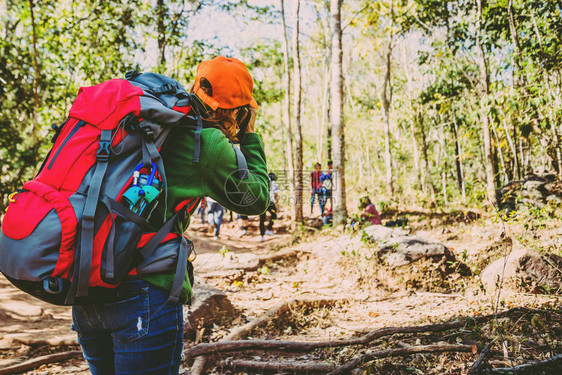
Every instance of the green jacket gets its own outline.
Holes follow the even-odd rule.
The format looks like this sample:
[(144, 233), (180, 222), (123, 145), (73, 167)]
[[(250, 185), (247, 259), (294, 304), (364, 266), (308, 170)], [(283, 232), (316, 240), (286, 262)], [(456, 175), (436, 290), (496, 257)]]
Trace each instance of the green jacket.
[[(168, 196), (167, 219), (173, 216), (175, 207), (186, 199), (192, 198), (211, 197), (226, 208), (245, 215), (259, 215), (265, 211), (269, 202), (268, 174), (263, 142), (260, 136), (254, 133), (247, 134), (239, 146), (246, 159), (249, 174), (248, 179), (240, 180), (237, 159), (234, 146), (218, 128), (206, 128), (201, 131), (200, 158), (198, 163), (193, 162), (195, 139), (193, 129), (173, 128), (161, 152), (167, 179)], [(174, 278), (174, 274), (161, 274), (144, 277), (144, 280), (170, 291)], [(185, 304), (191, 297), (193, 292), (186, 272), (181, 298)], [(157, 207), (153, 215), (152, 223), (157, 223), (164, 213), (163, 204)], [(189, 216), (183, 224), (182, 232), (189, 226)], [(154, 226), (155, 231), (159, 228)]]

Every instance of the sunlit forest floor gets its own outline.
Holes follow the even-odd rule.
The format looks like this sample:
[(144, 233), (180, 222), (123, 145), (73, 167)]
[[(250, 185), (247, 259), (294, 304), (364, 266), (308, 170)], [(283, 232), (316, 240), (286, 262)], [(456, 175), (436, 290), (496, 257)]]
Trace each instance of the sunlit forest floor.
[[(562, 353), (562, 291), (525, 277), (517, 268), (515, 259), (527, 253), (560, 255), (562, 240), (562, 223), (556, 218), (503, 219), (474, 211), (441, 213), (413, 211), (386, 212), (383, 222), (401, 217), (409, 219), (405, 229), (419, 236), (441, 242), (451, 249), (457, 261), (445, 267), (427, 258), (401, 267), (386, 267), (376, 255), (379, 244), (367, 240), (364, 232), (339, 229), (315, 229), (318, 220), (308, 219), (308, 225), (289, 235), (288, 223), (282, 216), (275, 226), (276, 236), (267, 236), (261, 243), (255, 218), (247, 234), (241, 237), (237, 222), (224, 222), (220, 240), (215, 240), (198, 218), (194, 219), (187, 235), (195, 241), (199, 256), (195, 262), (196, 278), (224, 291), (235, 308), (235, 314), (198, 332), (196, 342), (186, 341), (186, 349), (198, 342), (215, 342), (226, 336), (232, 328), (257, 318), (281, 300), (292, 299), (317, 302), (297, 305), (271, 320), (266, 326), (253, 330), (248, 338), (299, 341), (321, 341), (357, 337), (378, 328), (432, 324), (451, 321), (458, 317), (476, 317), (519, 306), (549, 311), (524, 314), (515, 319), (503, 318), (459, 329), (415, 335), (398, 335), (378, 340), (373, 344), (382, 349), (441, 343), (473, 345), (478, 353), (484, 344), (495, 342), (490, 365), (505, 367)], [(3, 277), (0, 282), (0, 368), (47, 353), (77, 349), (74, 332), (70, 331), (70, 309), (44, 304), (11, 287)], [(444, 353), (440, 354), (421, 354), (377, 360), (363, 366), (370, 374), (465, 374), (479, 354), (470, 353)], [(367, 351), (365, 347), (350, 346), (300, 353), (254, 351), (250, 353), (220, 354), (207, 364), (207, 373), (226, 374), (244, 373), (231, 370), (227, 363), (233, 359), (316, 361), (340, 364)], [(46, 365), (27, 374), (88, 374), (86, 363), (79, 357), (62, 363)], [(267, 263), (254, 270), (244, 270), (245, 254), (263, 256), (294, 249), (286, 258)], [(220, 267), (229, 252), (242, 263), (239, 267)], [(187, 373), (192, 360), (185, 359), (180, 373)]]

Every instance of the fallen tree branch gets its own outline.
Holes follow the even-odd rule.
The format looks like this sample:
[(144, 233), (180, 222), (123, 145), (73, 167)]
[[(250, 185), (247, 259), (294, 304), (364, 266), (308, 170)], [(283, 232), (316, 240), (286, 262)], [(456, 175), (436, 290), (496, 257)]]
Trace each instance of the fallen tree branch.
[[(324, 299), (314, 300), (305, 300), (289, 299), (291, 300), (281, 301), (277, 303), (265, 313), (258, 318), (246, 324), (232, 330), (229, 335), (228, 335), (215, 344), (218, 344), (223, 342), (238, 342), (234, 340), (241, 337), (256, 328), (266, 324), (273, 318), (285, 312), (294, 304), (316, 304), (323, 305), (331, 303), (339, 300), (328, 300)], [(201, 374), (204, 368), (206, 360), (201, 354), (196, 356), (194, 355), (190, 356), (189, 353), (191, 349), (187, 349), (184, 353), (186, 357), (200, 357), (195, 360), (191, 370), (191, 375), (197, 375)], [(203, 344), (199, 344), (193, 348), (196, 348)], [(209, 354), (214, 352), (204, 353), (205, 354)]]
[(500, 368), (486, 369), (480, 373), (484, 374), (527, 375), (554, 374), (558, 374), (562, 373), (562, 354), (558, 354), (548, 359), (526, 363), (518, 366), (506, 368)]
[(331, 364), (320, 362), (305, 362), (291, 361), (269, 362), (265, 362), (245, 360), (233, 360), (231, 361), (225, 361), (222, 363), (224, 366), (231, 367), (235, 369), (248, 369), (262, 371), (285, 371), (301, 373), (309, 373), (313, 372), (326, 373), (332, 371), (336, 368), (336, 364)]
[(51, 354), (31, 359), (27, 361), (0, 369), (0, 375), (4, 375), (15, 374), (31, 370), (36, 368), (42, 365), (47, 364), (58, 362), (78, 357), (82, 355), (82, 351), (65, 351), (67, 352), (57, 353)]
[(422, 353), (462, 352), (472, 352), (472, 345), (426, 345), (424, 346), (414, 346), (407, 348), (390, 349), (372, 352), (363, 355), (337, 368), (327, 375), (334, 375), (346, 373), (360, 366), (365, 363), (378, 358), (383, 358), (395, 356), (401, 356)]
[(250, 340), (228, 341), (228, 336), (223, 340), (213, 343), (205, 343), (199, 344), (185, 351), (184, 353), (186, 357), (195, 357), (219, 352), (240, 351), (259, 349), (280, 349), (298, 351), (308, 351), (321, 348), (357, 345), (365, 345), (379, 338), (396, 334), (402, 334), (432, 332), (439, 332), (462, 327), (471, 322), (480, 323), (498, 317), (510, 316), (516, 313), (536, 311), (520, 307), (516, 307), (497, 314), (492, 314), (484, 316), (471, 318), (464, 317), (457, 321), (432, 325), (428, 325), (408, 327), (387, 327), (376, 330), (358, 338), (315, 342), (299, 342), (275, 340)]
[(483, 369), (482, 366), (485, 366), (489, 357), (491, 353), (490, 349), (492, 344), (490, 343), (485, 346), (481, 352), (479, 356), (472, 366), (467, 375), (479, 375)]

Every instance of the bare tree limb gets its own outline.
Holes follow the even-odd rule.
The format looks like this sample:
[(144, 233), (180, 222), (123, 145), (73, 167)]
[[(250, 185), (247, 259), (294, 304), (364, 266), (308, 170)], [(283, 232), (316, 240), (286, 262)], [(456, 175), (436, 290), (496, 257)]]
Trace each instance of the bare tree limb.
[(395, 356), (401, 356), (420, 353), (431, 353), (454, 352), (472, 352), (472, 345), (426, 345), (424, 346), (415, 346), (407, 348), (390, 349), (372, 352), (363, 355), (337, 368), (327, 375), (333, 375), (346, 373), (360, 366), (365, 363), (378, 358), (383, 358)]
[(30, 360), (17, 364), (0, 369), (0, 375), (6, 375), (15, 374), (31, 370), (36, 368), (42, 365), (47, 364), (58, 362), (78, 357), (82, 355), (82, 351), (76, 350), (78, 351), (68, 351), (60, 353), (56, 353), (34, 358)]

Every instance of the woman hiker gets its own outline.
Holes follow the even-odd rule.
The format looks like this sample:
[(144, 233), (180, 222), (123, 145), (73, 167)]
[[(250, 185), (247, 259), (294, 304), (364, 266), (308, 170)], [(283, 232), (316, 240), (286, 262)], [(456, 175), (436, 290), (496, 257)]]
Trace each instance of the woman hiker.
[[(268, 176), (263, 141), (254, 131), (257, 104), (252, 96), (253, 80), (244, 64), (237, 59), (220, 56), (199, 65), (192, 91), (201, 102), (201, 112), (207, 124), (200, 133), (200, 158), (198, 163), (193, 162), (195, 129), (177, 127), (172, 129), (165, 146), (161, 151), (168, 182), (167, 217), (171, 217), (178, 204), (190, 198), (210, 197), (228, 209), (247, 215), (259, 215), (265, 211), (269, 204)], [(118, 374), (178, 374), (182, 351), (183, 333), (183, 320), (182, 305), (189, 301), (192, 293), (187, 270), (181, 297), (178, 303), (166, 302), (174, 279), (174, 274), (155, 274), (140, 280), (127, 280), (117, 288), (117, 300), (110, 303), (73, 306), (73, 329), (77, 331), (80, 345), (92, 373), (101, 375)], [(239, 173), (237, 154), (231, 141), (237, 137), (241, 124), (247, 124), (244, 137), (240, 136), (240, 149), (245, 158), (248, 171), (247, 179), (242, 179)], [(164, 205), (161, 201), (152, 216), (161, 218), (165, 214)], [(177, 233), (182, 233), (190, 221), (186, 217)]]

